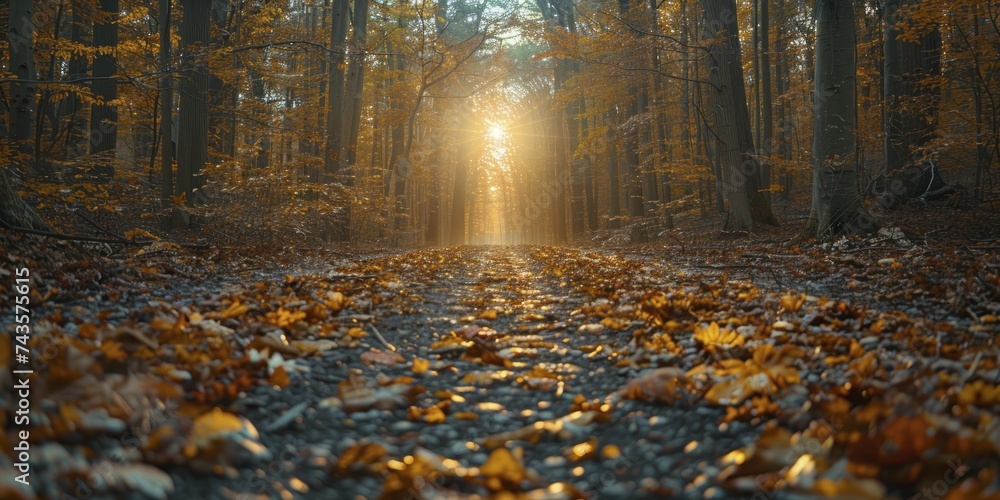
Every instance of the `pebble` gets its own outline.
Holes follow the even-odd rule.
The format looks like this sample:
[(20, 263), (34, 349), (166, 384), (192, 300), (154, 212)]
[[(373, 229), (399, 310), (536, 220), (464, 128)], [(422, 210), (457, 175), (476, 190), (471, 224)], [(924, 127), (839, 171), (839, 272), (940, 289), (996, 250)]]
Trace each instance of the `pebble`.
[(454, 442), (450, 448), (449, 446), (449, 451), (452, 457), (464, 456), (470, 452), (464, 441)]
[(600, 498), (629, 498), (634, 496), (633, 493), (634, 488), (630, 487), (623, 483), (609, 483), (600, 488)]
[(660, 458), (654, 462), (655, 466), (659, 470), (661, 474), (667, 474), (674, 470), (678, 462), (678, 458), (671, 456), (666, 456)]
[(404, 433), (408, 431), (412, 430), (418, 425), (408, 420), (399, 420), (389, 425), (389, 429), (396, 433)]
[(879, 342), (880, 338), (876, 336), (869, 336), (861, 338), (858, 342), (861, 346), (866, 348), (874, 345)]
[(377, 419), (381, 417), (381, 411), (376, 409), (366, 411), (362, 412), (356, 412), (351, 415), (355, 420), (360, 422)]
[(699, 415), (708, 416), (714, 416), (718, 413), (715, 409), (704, 406), (699, 406), (695, 408), (694, 412)]

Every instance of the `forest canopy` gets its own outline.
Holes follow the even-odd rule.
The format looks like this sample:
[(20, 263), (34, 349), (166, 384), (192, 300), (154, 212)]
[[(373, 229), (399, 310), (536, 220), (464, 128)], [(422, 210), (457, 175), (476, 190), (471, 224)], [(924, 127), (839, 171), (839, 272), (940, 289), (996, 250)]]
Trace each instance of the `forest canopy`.
[[(421, 246), (473, 242), (568, 242), (594, 231), (627, 227), (638, 242), (672, 227), (676, 215), (723, 213), (722, 229), (739, 232), (775, 225), (794, 203), (812, 202), (808, 237), (873, 230), (882, 211), (922, 196), (948, 194), (959, 181), (980, 198), (992, 191), (990, 168), (998, 154), (996, 44), (1000, 34), (993, 10), (976, 3), (938, 0), (869, 2), (770, 0), (634, 1), (358, 1), (66, 0), (39, 2), (14, 0), (3, 14), (6, 28), (1, 130), (6, 190), (17, 189), (39, 209), (59, 218), (60, 208), (133, 213), (144, 222), (130, 229), (217, 228), (231, 240), (299, 238)], [(42, 228), (45, 222), (25, 216), (23, 204), (4, 202), (4, 218), (11, 226)]]

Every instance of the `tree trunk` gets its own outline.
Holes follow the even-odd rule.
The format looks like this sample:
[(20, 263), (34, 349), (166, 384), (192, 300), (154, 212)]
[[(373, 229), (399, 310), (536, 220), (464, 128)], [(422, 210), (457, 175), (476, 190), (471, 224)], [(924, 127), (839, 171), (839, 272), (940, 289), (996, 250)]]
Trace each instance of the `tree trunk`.
[[(468, 189), (468, 181), (471, 157), (468, 150), (469, 147), (465, 138), (460, 138), (459, 141), (452, 201), (450, 232), (450, 244), (454, 246), (466, 244), (466, 209)], [(470, 118), (467, 111), (460, 109), (459, 130), (468, 131)]]
[[(593, 155), (589, 154), (583, 159), (582, 172), (584, 183), (584, 191), (587, 225), (588, 230), (593, 231), (598, 229), (598, 215), (594, 190), (593, 175)], [(589, 137), (589, 131), (586, 118), (581, 119), (581, 137)], [(586, 117), (586, 98), (580, 100), (580, 114)], [(594, 126), (596, 127), (596, 117)]]
[[(349, 113), (345, 113), (346, 125), (348, 132), (345, 157), (346, 156), (348, 168), (352, 168), (357, 159), (357, 146), (359, 137), (361, 116), (363, 109), (363, 99), (366, 47), (367, 42), (368, 0), (355, 0), (353, 41), (351, 49), (352, 53), (348, 70), (346, 94), (348, 109)], [(345, 173), (346, 185), (353, 185), (353, 173), (349, 171)]]
[(760, 153), (763, 158), (761, 165), (761, 184), (765, 190), (765, 196), (770, 200), (772, 179), (770, 156), (774, 154), (772, 86), (770, 53), (771, 49), (769, 23), (769, 0), (760, 0), (761, 4), (759, 15), (761, 44), (762, 50), (760, 55), (761, 67), (761, 102), (762, 116), (761, 141), (762, 147)]
[[(661, 74), (656, 74), (651, 77), (653, 90), (653, 98), (656, 120), (656, 127), (658, 149), (657, 157), (661, 163), (665, 161), (668, 166), (672, 164), (673, 147), (670, 143), (671, 131), (667, 116), (667, 108), (663, 93), (663, 78)], [(669, 166), (657, 169), (654, 175), (658, 175), (660, 187), (659, 206), (661, 207), (665, 228), (673, 229), (673, 219), (669, 205), (672, 200)], [(651, 32), (659, 35), (659, 13), (657, 0), (649, 0), (648, 9), (651, 16)], [(660, 50), (654, 46), (652, 53), (652, 68), (655, 72), (661, 69)]]
[(787, 166), (792, 159), (792, 132), (793, 120), (788, 100), (786, 94), (790, 86), (790, 64), (785, 48), (785, 24), (787, 20), (785, 0), (778, 0), (778, 20), (776, 24), (777, 29), (775, 46), (777, 55), (776, 66), (780, 140), (779, 143), (780, 155), (786, 166), (783, 178), (782, 192), (784, 200), (788, 201), (792, 198), (793, 178), (791, 170)]
[(33, 157), (33, 143), (35, 131), (36, 96), (37, 90), (35, 81), (34, 52), (33, 0), (10, 0), (8, 9), (9, 19), (8, 23), (9, 35), (10, 63), (9, 70), (17, 77), (10, 83), (9, 122), (9, 139), (12, 151), (18, 154), (17, 163), (23, 165), (31, 165)]
[[(902, 5), (909, 3), (905, 0), (887, 0), (884, 6), (884, 60), (883, 85), (885, 112), (884, 119), (886, 172), (909, 167), (919, 162), (914, 158), (933, 136), (935, 128), (940, 86), (924, 84), (923, 78), (940, 75), (941, 36), (936, 28), (922, 36), (918, 42), (908, 42), (897, 39), (900, 33), (897, 27), (899, 20), (898, 11)], [(902, 189), (891, 193), (902, 201), (919, 195), (916, 183), (912, 181), (917, 175), (904, 175)], [(916, 106), (911, 101), (915, 98), (928, 101)]]
[(327, 143), (325, 153), (325, 171), (327, 183), (339, 181), (342, 145), (344, 136), (343, 129), (344, 125), (345, 91), (344, 51), (349, 22), (349, 0), (333, 0), (330, 48), (335, 51), (329, 64), (328, 101), (330, 108), (327, 120)]
[[(35, 80), (33, 43), (34, 27), (32, 22), (33, 4), (32, 0), (11, 0), (9, 4), (8, 20), (10, 56), (10, 69), (17, 78), (11, 82), (9, 138), (13, 151), (18, 153), (18, 159), (30, 163), (32, 156), (32, 142), (34, 138), (36, 84), (31, 81)], [(20, 197), (14, 188), (9, 172), (10, 166), (0, 164), (0, 219), (11, 226), (41, 230), (51, 230)]]
[(23, 201), (14, 188), (9, 171), (9, 167), (0, 166), (0, 220), (13, 227), (32, 229), (43, 231), (53, 231), (50, 227)]
[[(626, 193), (626, 204), (629, 217), (645, 217), (645, 207), (643, 201), (642, 177), (640, 173), (639, 140), (639, 128), (635, 119), (641, 111), (638, 95), (640, 90), (634, 83), (630, 89), (629, 95), (636, 96), (627, 108), (626, 114), (621, 123), (624, 128), (622, 132), (622, 141), (623, 149), (622, 154), (623, 170)], [(619, 12), (622, 16), (629, 17), (629, 12), (631, 8), (631, 0), (619, 0)], [(628, 56), (632, 58), (637, 57), (634, 53)]]
[[(208, 159), (208, 100), (209, 78), (207, 51), (210, 40), (210, 17), (212, 0), (182, 0), (183, 14), (181, 30), (181, 64), (183, 69), (180, 87), (179, 123), (185, 125), (179, 129), (178, 139), (176, 196), (185, 196), (189, 205), (197, 205), (207, 201), (202, 191), (204, 184), (201, 173)], [(179, 211), (175, 211), (174, 227), (187, 227), (191, 225), (190, 217)]]
[[(117, 84), (114, 77), (117, 73), (116, 56), (118, 37), (118, 26), (117, 21), (119, 10), (119, 0), (101, 0), (100, 22), (94, 22), (93, 35), (94, 46), (97, 52), (93, 66), (92, 92), (99, 101), (91, 106), (90, 131), (90, 155), (115, 150), (117, 139), (117, 106), (109, 103), (117, 98)], [(96, 169), (101, 178), (110, 179), (114, 174), (113, 164), (109, 163)]]
[[(82, 96), (82, 91), (73, 91), (68, 94), (65, 103), (65, 113), (68, 118), (65, 146), (65, 159), (72, 159), (87, 154), (87, 126), (88, 118), (84, 112), (85, 106)], [(75, 44), (86, 45), (86, 31), (87, 16), (84, 16), (83, 11), (85, 0), (73, 0), (71, 5), (72, 11), (72, 22), (70, 40)], [(88, 72), (88, 58), (82, 54), (74, 54), (69, 62), (68, 71), (68, 79), (73, 80), (82, 79)], [(83, 85), (75, 84), (82, 89)]]
[[(342, 174), (342, 183), (348, 187), (354, 186), (354, 171), (357, 160), (357, 151), (363, 105), (363, 93), (367, 36), (368, 0), (355, 0), (355, 5), (353, 23), (353, 38), (345, 92), (345, 100), (344, 127), (347, 131), (346, 143), (342, 145), (342, 154), (346, 160)], [(348, 199), (343, 211), (343, 215), (338, 224), (341, 228), (342, 241), (351, 241), (351, 211), (353, 207), (352, 201)]]
[[(990, 156), (986, 146), (987, 140), (984, 127), (983, 110), (983, 88), (982, 69), (978, 57), (973, 57), (972, 64), (968, 70), (970, 79), (973, 83), (973, 112), (975, 119), (976, 141), (976, 169), (974, 185), (974, 194), (977, 199), (983, 199), (983, 178), (989, 168)], [(974, 41), (979, 40), (979, 10), (977, 6), (973, 6), (973, 16), (972, 20)], [(978, 41), (975, 41), (968, 48), (974, 53), (979, 50)]]
[(619, 157), (616, 145), (615, 128), (613, 110), (605, 113), (605, 153), (607, 158), (606, 168), (608, 177), (609, 207), (609, 215), (608, 228), (618, 228), (621, 211), (618, 159)]
[[(209, 128), (212, 140), (210, 145), (211, 161), (217, 163), (233, 159), (234, 152), (229, 137), (230, 129), (233, 125), (233, 110), (226, 109), (231, 94), (236, 91), (234, 85), (214, 74), (210, 76), (209, 95), (210, 100), (209, 121)], [(212, 37), (211, 44), (214, 49), (221, 48), (229, 42), (230, 23), (232, 18), (232, 6), (230, 0), (214, 0), (212, 5), (211, 16), (216, 27), (216, 31), (222, 33), (222, 38)], [(230, 67), (228, 71), (232, 72), (234, 69)]]
[(761, 191), (760, 167), (754, 155), (754, 147), (742, 69), (738, 27), (735, 20), (736, 5), (735, 0), (703, 0), (706, 24), (706, 37), (713, 38), (709, 50), (709, 61), (715, 112), (715, 127), (718, 140), (719, 167), (724, 174), (724, 185), (728, 201), (726, 229), (736, 231), (751, 231), (758, 224), (777, 225), (768, 200)]
[[(172, 124), (173, 98), (173, 89), (169, 71), (171, 46), (170, 33), (171, 0), (159, 0), (159, 33), (160, 37), (159, 58), (159, 65), (161, 73), (160, 82), (160, 137), (161, 156), (160, 160), (161, 202), (163, 207), (171, 206), (173, 191), (173, 156), (174, 150)], [(171, 223), (170, 217), (161, 217), (161, 227), (169, 230)]]
[(856, 72), (855, 51), (855, 18), (853, 0), (818, 0), (817, 7), (815, 62), (815, 101), (813, 157), (814, 168), (812, 212), (806, 231), (822, 238), (834, 237), (841, 234), (868, 231), (872, 228), (871, 222), (861, 208), (855, 161), (855, 133), (856, 113), (855, 82)]
[[(585, 170), (582, 160), (577, 160), (575, 156), (580, 140), (580, 109), (582, 105), (582, 99), (577, 99), (572, 102), (568, 103), (565, 110), (565, 117), (567, 128), (568, 161), (566, 166), (571, 169), (569, 173), (570, 187), (570, 235), (575, 236), (583, 233), (585, 229), (585, 190), (584, 183)], [(570, 33), (570, 39), (574, 38), (576, 31), (575, 13), (572, 0), (562, 0), (554, 3), (557, 7), (559, 24)], [(578, 72), (578, 64), (571, 60), (560, 60), (559, 64), (563, 66), (561, 86)]]
[(658, 200), (658, 190), (653, 149), (651, 143), (651, 136), (650, 123), (647, 117), (649, 113), (649, 88), (648, 81), (643, 81), (640, 85), (641, 89), (637, 97), (636, 110), (636, 116), (640, 118), (642, 122), (638, 125), (639, 133), (639, 141), (636, 148), (644, 151), (645, 159), (640, 161), (640, 170), (642, 174), (641, 186), (643, 206), (643, 215), (653, 214)]

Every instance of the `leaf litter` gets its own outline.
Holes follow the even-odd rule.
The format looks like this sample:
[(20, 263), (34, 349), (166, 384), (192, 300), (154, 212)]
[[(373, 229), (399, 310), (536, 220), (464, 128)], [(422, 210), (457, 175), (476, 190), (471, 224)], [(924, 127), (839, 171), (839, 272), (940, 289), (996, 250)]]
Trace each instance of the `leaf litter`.
[[(768, 495), (862, 498), (911, 495), (946, 480), (948, 498), (997, 496), (1000, 431), (1000, 362), (997, 338), (1000, 286), (995, 254), (956, 247), (910, 249), (888, 261), (871, 251), (850, 252), (818, 245), (793, 251), (796, 265), (768, 278), (688, 265), (728, 258), (719, 251), (690, 249), (669, 263), (637, 255), (548, 247), (442, 249), (360, 260), (330, 274), (298, 271), (220, 283), (119, 269), (100, 271), (100, 263), (79, 265), (66, 273), (100, 273), (107, 290), (95, 300), (82, 299), (71, 279), (39, 283), (32, 347), (47, 364), (31, 378), (39, 419), (32, 429), (35, 470), (45, 479), (29, 490), (9, 481), (0, 485), (4, 497), (55, 496), (84, 482), (98, 498), (133, 492), (153, 499), (182, 494), (292, 496), (334, 491), (375, 498), (551, 498)], [(183, 257), (168, 269), (197, 269), (194, 257)], [(12, 401), (3, 400), (6, 422), (12, 422)], [(8, 430), (1, 442), (8, 451), (15, 436)], [(173, 294), (158, 289), (172, 279)]]

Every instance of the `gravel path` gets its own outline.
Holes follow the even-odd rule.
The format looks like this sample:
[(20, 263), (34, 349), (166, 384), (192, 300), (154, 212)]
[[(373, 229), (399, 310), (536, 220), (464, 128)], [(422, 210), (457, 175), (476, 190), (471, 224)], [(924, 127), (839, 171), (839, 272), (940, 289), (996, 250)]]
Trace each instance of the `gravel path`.
[[(518, 456), (523, 453), (524, 477), (510, 478), (525, 491), (535, 490), (536, 498), (565, 498), (542, 489), (553, 483), (565, 482), (593, 498), (725, 497), (724, 491), (712, 486), (718, 457), (754, 441), (758, 432), (740, 421), (719, 425), (722, 411), (689, 397), (674, 405), (658, 405), (626, 400), (604, 408), (592, 423), (579, 420), (552, 424), (580, 409), (597, 408), (638, 371), (616, 367), (616, 350), (622, 349), (639, 323), (620, 330), (597, 327), (580, 309), (608, 303), (570, 285), (552, 272), (538, 247), (472, 247), (453, 253), (455, 261), (421, 270), (427, 255), (401, 255), (399, 281), (385, 284), (386, 294), (405, 297), (372, 307), (367, 333), (377, 329), (405, 360), (395, 365), (361, 363), (357, 356), (364, 351), (334, 349), (304, 361), (309, 370), (281, 391), (258, 385), (229, 408), (251, 419), (271, 453), (271, 461), (237, 469), (236, 477), (205, 476), (184, 467), (170, 470), (176, 485), (175, 498), (380, 498), (386, 485), (385, 471), (365, 466), (366, 460), (355, 455), (360, 450), (381, 448), (397, 467), (415, 454), (433, 453), (456, 462), (464, 473), (486, 464), (491, 452), (487, 437), (537, 424), (540, 430), (515, 436), (532, 441), (499, 439)], [(375, 408), (348, 412), (329, 403), (341, 384), (350, 378), (387, 381), (407, 377), (426, 389), (411, 402), (391, 409)], [(455, 341), (475, 341), (512, 362), (510, 368), (459, 357), (468, 350)], [(413, 408), (443, 408), (448, 415), (440, 424), (427, 414), (412, 419)], [(476, 490), (462, 481), (450, 481), (449, 491)], [(413, 359), (429, 360), (427, 372), (416, 374)], [(379, 350), (388, 351), (371, 333), (364, 341)], [(386, 489), (388, 498), (406, 498), (407, 493)], [(446, 496), (443, 491), (423, 490), (426, 497)], [(410, 305), (406, 311), (398, 311), (400, 303)]]

